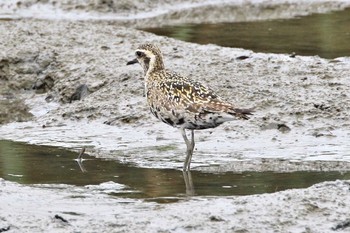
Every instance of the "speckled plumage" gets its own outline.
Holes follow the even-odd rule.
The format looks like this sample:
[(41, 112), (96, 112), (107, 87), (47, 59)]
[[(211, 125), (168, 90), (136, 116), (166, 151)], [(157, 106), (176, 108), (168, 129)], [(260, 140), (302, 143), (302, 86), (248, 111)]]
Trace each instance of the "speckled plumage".
[[(251, 115), (251, 110), (237, 108), (233, 105), (225, 101), (217, 95), (210, 89), (198, 82), (189, 79), (174, 72), (169, 71), (165, 69), (161, 52), (158, 47), (152, 44), (142, 44), (136, 51), (136, 59), (127, 64), (140, 63), (144, 70), (145, 80), (145, 90), (148, 104), (153, 115), (165, 123), (172, 126), (180, 129), (187, 146), (187, 157), (184, 166), (184, 170), (189, 170), (194, 147), (194, 135), (193, 130), (213, 128), (227, 121), (233, 120), (237, 118), (248, 119), (248, 115)], [(192, 136), (191, 142), (186, 138), (185, 129), (191, 130)]]

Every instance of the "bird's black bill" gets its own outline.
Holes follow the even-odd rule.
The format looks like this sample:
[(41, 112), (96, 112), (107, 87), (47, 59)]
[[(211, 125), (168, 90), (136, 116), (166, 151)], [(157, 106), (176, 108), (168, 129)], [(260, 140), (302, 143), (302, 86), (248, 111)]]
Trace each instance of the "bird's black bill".
[(135, 57), (135, 59), (128, 62), (127, 63), (126, 65), (131, 65), (139, 62), (138, 61)]

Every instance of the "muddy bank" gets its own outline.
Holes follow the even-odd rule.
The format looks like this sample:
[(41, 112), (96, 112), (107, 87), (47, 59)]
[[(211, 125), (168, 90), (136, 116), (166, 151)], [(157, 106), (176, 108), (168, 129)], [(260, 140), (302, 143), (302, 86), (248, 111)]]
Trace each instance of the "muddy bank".
[(307, 189), (291, 190), (270, 194), (237, 197), (213, 197), (185, 198), (179, 202), (166, 205), (132, 199), (114, 198), (107, 193), (117, 192), (124, 187), (112, 182), (102, 184), (79, 187), (64, 185), (45, 185), (23, 186), (0, 179), (2, 204), (0, 208), (0, 229), (8, 229), (12, 232), (24, 232), (28, 230), (38, 232), (151, 232), (167, 231), (176, 232), (192, 231), (197, 232), (318, 232), (347, 231), (349, 227), (348, 213), (350, 200), (349, 182), (341, 181), (327, 182), (315, 185)]

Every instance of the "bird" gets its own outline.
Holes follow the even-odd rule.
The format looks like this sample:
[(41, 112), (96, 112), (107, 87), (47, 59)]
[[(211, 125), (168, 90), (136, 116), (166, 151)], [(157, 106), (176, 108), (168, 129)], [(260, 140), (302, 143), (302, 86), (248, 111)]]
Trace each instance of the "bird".
[[(186, 144), (186, 156), (182, 171), (189, 171), (195, 144), (194, 135), (195, 130), (214, 128), (225, 122), (237, 119), (248, 120), (253, 111), (251, 108), (246, 109), (238, 108), (234, 105), (226, 101), (215, 93), (213, 90), (197, 81), (195, 81), (176, 72), (165, 69), (162, 53), (157, 45), (149, 43), (142, 44), (136, 49), (135, 54), (136, 58), (128, 62), (127, 65), (139, 63), (143, 69), (145, 85), (145, 93), (148, 105), (152, 114), (161, 121), (171, 126), (179, 129)], [(190, 139), (187, 137), (186, 130), (190, 130)]]

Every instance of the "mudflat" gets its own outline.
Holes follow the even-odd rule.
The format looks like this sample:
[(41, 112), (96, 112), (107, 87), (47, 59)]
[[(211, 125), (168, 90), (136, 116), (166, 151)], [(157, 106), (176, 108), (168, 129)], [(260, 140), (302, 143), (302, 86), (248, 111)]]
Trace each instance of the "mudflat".
[[(122, 161), (143, 167), (180, 169), (183, 163), (185, 146), (177, 130), (167, 126), (152, 117), (146, 104), (142, 69), (138, 65), (126, 67), (126, 62), (133, 58), (135, 47), (146, 42), (155, 43), (162, 49), (166, 67), (207, 85), (238, 106), (255, 108), (255, 113), (251, 120), (230, 122), (212, 130), (199, 131), (196, 135), (197, 144), (193, 157), (192, 169), (205, 172), (284, 171), (349, 171), (349, 128), (350, 58), (345, 57), (328, 60), (317, 57), (291, 56), (287, 54), (256, 53), (238, 48), (226, 48), (214, 45), (199, 45), (180, 41), (144, 32), (136, 28), (153, 24), (187, 22), (204, 22), (209, 18), (201, 16), (214, 11), (217, 20), (224, 21), (266, 19), (333, 10), (340, 10), (349, 5), (348, 1), (333, 2), (319, 1), (247, 1), (228, 5), (224, 0), (202, 5), (198, 2), (176, 1), (178, 8), (163, 3), (144, 5), (133, 2), (122, 6), (99, 4), (95, 5), (88, 1), (68, 1), (64, 4), (37, 4), (32, 1), (12, 1), (13, 5), (0, 5), (3, 12), (7, 12), (0, 22), (1, 41), (0, 46), (0, 138), (40, 145), (58, 146), (78, 151), (84, 146), (90, 154), (97, 157)], [(12, 232), (146, 232), (164, 231), (168, 232), (199, 231), (214, 232), (328, 232), (334, 229), (346, 229), (350, 222), (346, 217), (349, 210), (349, 181), (324, 182), (305, 189), (242, 197), (192, 197), (177, 203), (164, 205), (143, 200), (111, 197), (104, 191), (118, 188), (113, 186), (92, 188), (67, 185), (22, 185), (1, 179), (0, 230)], [(47, 15), (35, 16), (28, 14), (41, 7), (48, 7), (62, 13), (54, 20)], [(223, 14), (224, 9), (231, 9), (234, 14)], [(254, 9), (261, 14), (247, 14)], [(153, 9), (163, 9), (161, 13)]]

